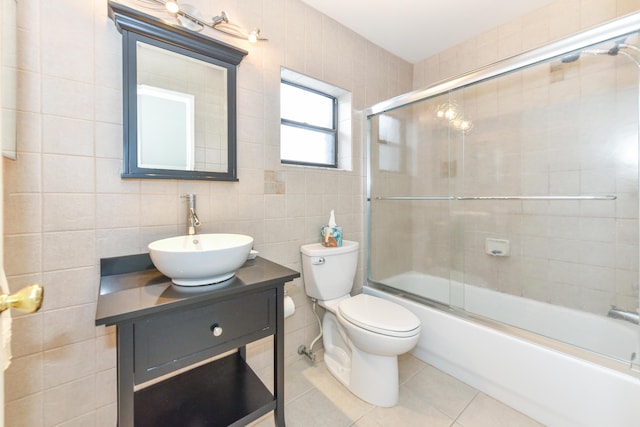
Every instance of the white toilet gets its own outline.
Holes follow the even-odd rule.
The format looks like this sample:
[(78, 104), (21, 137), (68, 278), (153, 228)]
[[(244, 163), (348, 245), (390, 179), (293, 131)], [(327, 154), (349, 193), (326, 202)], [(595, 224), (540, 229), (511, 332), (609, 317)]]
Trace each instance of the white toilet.
[(397, 356), (411, 350), (417, 343), (421, 329), (420, 320), (407, 309), (390, 301), (364, 294), (350, 297), (358, 260), (358, 243), (344, 240), (341, 247), (324, 247), (318, 243), (301, 246), (303, 278), (307, 295), (316, 300), (320, 306), (326, 309), (322, 325), (323, 330), (324, 360), (330, 372), (353, 393), (362, 399), (377, 406), (390, 407), (397, 403), (399, 390)]

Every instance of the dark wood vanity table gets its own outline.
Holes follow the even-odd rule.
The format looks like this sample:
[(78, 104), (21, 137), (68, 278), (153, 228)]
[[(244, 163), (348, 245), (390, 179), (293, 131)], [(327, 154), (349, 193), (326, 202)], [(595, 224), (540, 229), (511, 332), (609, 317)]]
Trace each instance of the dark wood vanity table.
[[(246, 263), (224, 287), (208, 290), (204, 287), (182, 289), (174, 285), (153, 267), (148, 254), (101, 259), (101, 278), (95, 325), (117, 325), (118, 423), (119, 427), (170, 426), (243, 426), (273, 410), (277, 427), (284, 427), (284, 321), (283, 308), (284, 284), (301, 275), (297, 272), (259, 257)], [(274, 337), (274, 370), (273, 393), (268, 389), (246, 363), (246, 344), (270, 336)], [(207, 361), (221, 354), (227, 354), (212, 361)]]

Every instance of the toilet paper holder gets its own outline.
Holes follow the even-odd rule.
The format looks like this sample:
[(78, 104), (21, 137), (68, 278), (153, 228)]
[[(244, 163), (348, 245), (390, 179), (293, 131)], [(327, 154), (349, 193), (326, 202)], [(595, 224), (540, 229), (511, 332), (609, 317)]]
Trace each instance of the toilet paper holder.
[(295, 304), (292, 298), (288, 295), (286, 291), (284, 293), (283, 303), (283, 307), (284, 317), (286, 318), (291, 316), (295, 313), (296, 307), (295, 309)]

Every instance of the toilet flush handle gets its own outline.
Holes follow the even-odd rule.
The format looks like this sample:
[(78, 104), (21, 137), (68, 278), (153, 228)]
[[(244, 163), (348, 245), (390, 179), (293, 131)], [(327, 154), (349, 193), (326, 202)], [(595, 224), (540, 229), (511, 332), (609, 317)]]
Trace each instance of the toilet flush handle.
[(325, 258), (323, 257), (319, 257), (321, 258), (315, 259), (312, 261), (312, 265), (321, 265), (325, 264)]

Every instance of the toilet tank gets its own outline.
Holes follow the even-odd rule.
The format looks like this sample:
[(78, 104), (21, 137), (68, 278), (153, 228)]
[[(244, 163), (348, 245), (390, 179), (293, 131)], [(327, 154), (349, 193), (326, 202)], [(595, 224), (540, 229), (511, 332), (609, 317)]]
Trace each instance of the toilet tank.
[(343, 245), (339, 247), (324, 247), (319, 243), (309, 244), (301, 246), (302, 267), (304, 284), (307, 295), (313, 298), (324, 301), (341, 297), (349, 294), (352, 288), (358, 261), (358, 252), (359, 246), (358, 242), (343, 240)]

